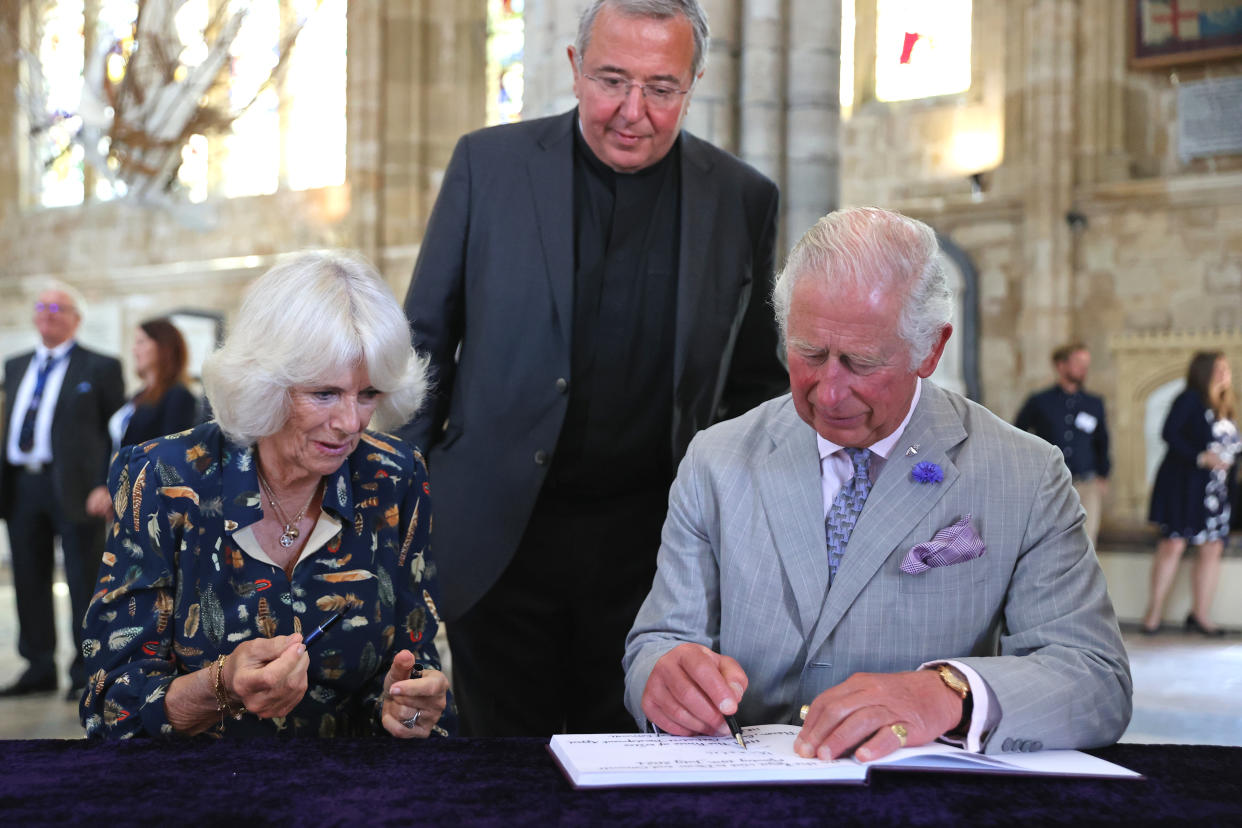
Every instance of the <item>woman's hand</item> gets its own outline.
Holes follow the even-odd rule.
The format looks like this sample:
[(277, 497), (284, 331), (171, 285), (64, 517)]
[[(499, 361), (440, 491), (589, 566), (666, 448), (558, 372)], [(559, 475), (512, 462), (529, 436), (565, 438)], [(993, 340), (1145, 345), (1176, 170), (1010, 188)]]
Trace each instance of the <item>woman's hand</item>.
[(222, 682), (232, 701), (240, 701), (250, 713), (262, 718), (282, 717), (291, 712), (305, 695), (307, 689), (309, 659), (300, 634), (247, 640), (237, 646), (225, 663)]
[(398, 738), (426, 738), (430, 735), (432, 727), (438, 722), (447, 704), (448, 681), (442, 672), (430, 669), (424, 669), (420, 678), (409, 678), (415, 663), (415, 656), (410, 650), (404, 650), (397, 653), (384, 682), (383, 702), (381, 712), (381, 723), (390, 734)]
[(1201, 453), (1197, 458), (1197, 462), (1200, 467), (1209, 470), (1227, 470), (1230, 464), (1214, 451), (1208, 450)]

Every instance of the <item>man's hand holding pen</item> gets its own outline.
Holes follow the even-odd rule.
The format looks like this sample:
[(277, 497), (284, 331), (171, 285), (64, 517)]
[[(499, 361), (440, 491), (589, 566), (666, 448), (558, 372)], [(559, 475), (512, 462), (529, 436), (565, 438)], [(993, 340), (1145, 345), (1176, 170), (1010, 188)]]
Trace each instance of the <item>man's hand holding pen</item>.
[(380, 722), (390, 734), (398, 738), (427, 738), (447, 705), (448, 680), (441, 672), (416, 665), (414, 653), (405, 649), (397, 653), (385, 678)]
[(736, 713), (741, 699), (748, 685), (748, 678), (736, 660), (695, 643), (684, 643), (672, 649), (658, 660), (645, 687), (642, 700), (643, 711), (648, 720), (667, 733), (684, 736), (705, 734), (730, 735), (725, 718)]

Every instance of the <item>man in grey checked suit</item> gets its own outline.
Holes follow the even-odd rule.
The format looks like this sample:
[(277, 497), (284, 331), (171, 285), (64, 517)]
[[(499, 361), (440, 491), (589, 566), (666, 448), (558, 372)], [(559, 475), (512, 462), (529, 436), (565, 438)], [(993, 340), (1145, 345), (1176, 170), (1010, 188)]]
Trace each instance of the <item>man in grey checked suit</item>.
[[(736, 713), (742, 725), (805, 720), (794, 747), (802, 756), (874, 758), (943, 737), (976, 751), (997, 752), (1098, 746), (1116, 741), (1131, 718), (1131, 684), (1128, 663), (1101, 570), (1083, 529), (1084, 514), (1058, 449), (1008, 425), (985, 409), (928, 381), (951, 333), (952, 296), (936, 259), (936, 237), (927, 225), (888, 211), (869, 208), (838, 211), (822, 218), (795, 247), (772, 295), (787, 351), (792, 392), (700, 433), (691, 444), (671, 492), (655, 581), (628, 637), (625, 658), (627, 707), (637, 720), (678, 735), (724, 732), (723, 716)], [(842, 506), (841, 489), (862, 489), (861, 512)], [(868, 449), (860, 453), (861, 486), (845, 449)], [(828, 547), (841, 554), (836, 574), (830, 574)]]

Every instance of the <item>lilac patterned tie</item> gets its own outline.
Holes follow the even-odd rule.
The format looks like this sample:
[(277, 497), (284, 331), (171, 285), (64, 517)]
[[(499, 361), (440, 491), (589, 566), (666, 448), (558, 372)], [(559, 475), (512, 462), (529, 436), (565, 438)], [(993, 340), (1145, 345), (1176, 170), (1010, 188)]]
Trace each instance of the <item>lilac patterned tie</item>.
[(864, 448), (843, 448), (853, 463), (854, 474), (843, 486), (834, 499), (825, 521), (829, 568), (829, 585), (834, 580), (844, 552), (872, 485), (869, 476), (868, 469), (871, 452)]

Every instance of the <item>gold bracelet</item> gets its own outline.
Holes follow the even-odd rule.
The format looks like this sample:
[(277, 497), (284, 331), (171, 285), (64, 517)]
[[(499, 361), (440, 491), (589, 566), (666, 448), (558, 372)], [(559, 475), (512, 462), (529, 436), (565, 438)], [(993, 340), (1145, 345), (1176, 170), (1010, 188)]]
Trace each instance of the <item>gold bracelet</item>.
[(216, 662), (216, 669), (213, 689), (217, 704), (217, 709), (221, 714), (221, 725), (223, 729), (225, 714), (229, 715), (235, 720), (240, 720), (246, 711), (244, 704), (233, 705), (223, 684), (222, 677), (223, 669), (229, 655), (220, 655)]

